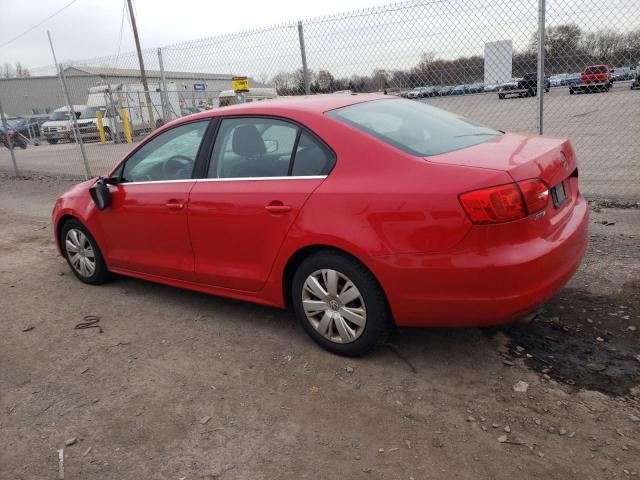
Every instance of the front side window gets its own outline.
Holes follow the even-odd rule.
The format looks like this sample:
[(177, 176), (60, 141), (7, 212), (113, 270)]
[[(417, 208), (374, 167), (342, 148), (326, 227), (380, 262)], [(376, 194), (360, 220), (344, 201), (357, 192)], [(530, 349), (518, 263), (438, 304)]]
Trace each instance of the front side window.
[(482, 126), (470, 120), (423, 103), (400, 99), (386, 99), (371, 101), (348, 106), (327, 112), (328, 115), (343, 122), (407, 153), (417, 156), (428, 156), (437, 155), (473, 146), (499, 136), (501, 132)]
[(122, 171), (122, 182), (131, 182), (181, 180), (191, 178), (198, 151), (208, 125), (209, 121), (201, 121), (178, 126), (155, 137), (144, 145), (127, 160)]

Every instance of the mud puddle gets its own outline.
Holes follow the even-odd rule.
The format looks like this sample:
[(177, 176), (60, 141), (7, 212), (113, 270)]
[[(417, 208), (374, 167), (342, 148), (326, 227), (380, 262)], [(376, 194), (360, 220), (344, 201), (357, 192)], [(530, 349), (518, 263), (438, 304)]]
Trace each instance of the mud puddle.
[(582, 290), (567, 289), (546, 305), (544, 313), (527, 325), (508, 325), (501, 330), (511, 339), (508, 345), (511, 358), (523, 358), (526, 364), (544, 376), (569, 385), (617, 396), (629, 394), (631, 389), (640, 385), (640, 280), (626, 284), (620, 294), (611, 297), (594, 295)]

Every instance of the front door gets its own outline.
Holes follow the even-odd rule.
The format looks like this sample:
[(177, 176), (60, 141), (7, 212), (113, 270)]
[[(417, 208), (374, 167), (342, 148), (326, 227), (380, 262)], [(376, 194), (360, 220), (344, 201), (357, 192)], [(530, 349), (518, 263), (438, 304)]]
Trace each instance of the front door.
[(197, 181), (191, 192), (188, 216), (195, 259), (195, 273), (197, 281), (215, 286), (246, 291), (258, 291), (267, 279), (279, 249), (307, 198), (323, 181), (334, 162), (333, 153), (310, 133), (294, 124), (276, 118), (228, 118), (221, 121), (208, 169), (207, 178)]
[(200, 121), (182, 125), (166, 131), (153, 138), (132, 154), (119, 170), (120, 183), (110, 187), (112, 194), (112, 206), (98, 213), (105, 240), (107, 256), (112, 267), (159, 276), (192, 281), (194, 277), (194, 263), (187, 222), (187, 213), (189, 194), (196, 181), (192, 179), (195, 162), (209, 121)]

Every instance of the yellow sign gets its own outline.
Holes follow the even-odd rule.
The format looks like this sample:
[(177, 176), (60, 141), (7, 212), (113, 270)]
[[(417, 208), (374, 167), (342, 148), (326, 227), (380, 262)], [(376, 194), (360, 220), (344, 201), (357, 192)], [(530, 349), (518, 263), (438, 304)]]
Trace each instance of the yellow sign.
[(247, 77), (233, 77), (232, 79), (232, 83), (233, 89), (235, 93), (244, 92), (249, 92), (249, 83)]

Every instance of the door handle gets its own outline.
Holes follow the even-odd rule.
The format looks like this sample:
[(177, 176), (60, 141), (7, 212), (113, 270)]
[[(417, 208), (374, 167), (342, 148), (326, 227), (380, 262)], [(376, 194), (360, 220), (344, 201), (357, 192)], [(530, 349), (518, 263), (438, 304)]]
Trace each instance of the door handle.
[(176, 201), (170, 201), (165, 204), (165, 205), (168, 209), (173, 210), (181, 210), (184, 208), (184, 204)]
[(280, 202), (273, 202), (265, 206), (265, 209), (269, 212), (275, 214), (282, 214), (290, 212), (292, 210), (291, 206), (285, 205)]

